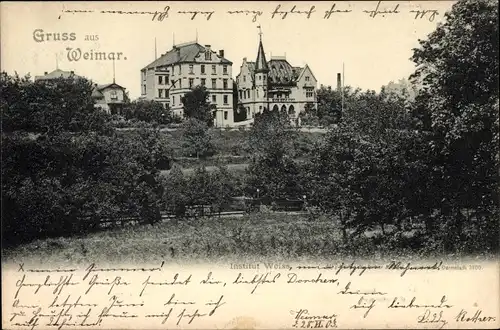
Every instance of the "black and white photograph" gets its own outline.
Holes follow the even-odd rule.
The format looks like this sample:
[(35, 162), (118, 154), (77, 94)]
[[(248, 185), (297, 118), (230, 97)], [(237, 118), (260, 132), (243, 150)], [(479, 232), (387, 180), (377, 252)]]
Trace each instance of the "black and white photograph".
[(498, 328), (500, 324), (499, 280), (500, 208), (498, 1), (492, 0), (435, 1), (205, 2), (2, 2), (1, 7), (1, 75), (2, 311), (2, 329), (257, 329)]

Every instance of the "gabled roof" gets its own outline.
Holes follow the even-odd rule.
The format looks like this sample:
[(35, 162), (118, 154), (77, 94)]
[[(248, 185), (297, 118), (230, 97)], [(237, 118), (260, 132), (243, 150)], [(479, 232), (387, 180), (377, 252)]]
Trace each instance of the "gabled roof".
[(35, 76), (35, 81), (42, 80), (49, 80), (61, 78), (65, 79), (76, 78), (82, 78), (74, 73), (73, 71), (66, 71), (58, 69), (55, 70), (42, 76)]
[(101, 91), (107, 88), (114, 87), (112, 88), (116, 88), (125, 89), (125, 88), (115, 83), (107, 83), (109, 84), (105, 84), (97, 85), (97, 90)]
[[(167, 66), (173, 64), (185, 62), (194, 62), (196, 57), (201, 53), (205, 53), (206, 48), (196, 42), (192, 42), (174, 46), (171, 50), (161, 56), (150, 64), (143, 68), (143, 70), (153, 68), (160, 66)], [(222, 56), (221, 63), (233, 64), (233, 63)]]
[(125, 88), (115, 83), (107, 83), (109, 84), (94, 85), (91, 96), (94, 98), (103, 98), (104, 96), (103, 91), (108, 88), (118, 88), (124, 90), (125, 90)]
[(312, 71), (307, 64), (306, 64), (304, 68), (303, 67), (297, 79), (297, 80), (301, 80), (300, 79), (307, 69), (309, 69), (314, 80), (317, 81), (317, 80)]

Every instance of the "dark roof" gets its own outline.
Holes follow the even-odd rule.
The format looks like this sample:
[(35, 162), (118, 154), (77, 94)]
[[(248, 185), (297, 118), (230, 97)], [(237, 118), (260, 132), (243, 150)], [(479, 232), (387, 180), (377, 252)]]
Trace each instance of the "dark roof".
[(81, 77), (77, 75), (72, 71), (66, 71), (58, 69), (55, 70), (42, 76), (35, 76), (35, 81), (42, 80), (49, 80), (61, 78), (65, 79), (76, 78), (81, 78)]
[(268, 62), (269, 72), (268, 76), (269, 82), (277, 84), (290, 84), (296, 82), (303, 68), (293, 67), (289, 64), (287, 60), (283, 59), (273, 59)]
[(109, 84), (94, 85), (91, 96), (95, 98), (101, 98), (105, 96), (102, 93), (103, 90), (110, 87), (121, 88), (119, 89), (125, 90), (125, 88), (115, 83), (107, 83)]
[(263, 47), (262, 40), (260, 40), (259, 45), (257, 59), (256, 59), (254, 72), (268, 72), (269, 70), (265, 56), (265, 53)]
[[(192, 42), (174, 46), (173, 49), (164, 54), (154, 61), (145, 67), (143, 70), (160, 66), (166, 66), (177, 63), (188, 62), (194, 62), (196, 57), (201, 53), (205, 53), (206, 48), (196, 42)], [(223, 63), (232, 64), (232, 62), (222, 57), (220, 62)]]
[(98, 85), (96, 86), (99, 91), (103, 90), (110, 87), (114, 87), (122, 89), (126, 89), (125, 88), (115, 83), (107, 83), (109, 84), (104, 84)]

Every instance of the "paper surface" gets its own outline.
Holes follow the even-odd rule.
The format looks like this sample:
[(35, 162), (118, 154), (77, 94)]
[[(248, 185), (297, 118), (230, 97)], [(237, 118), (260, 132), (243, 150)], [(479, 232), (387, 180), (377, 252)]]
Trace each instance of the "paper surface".
[[(148, 259), (118, 262), (120, 255), (110, 255), (108, 260), (86, 260), (76, 263), (50, 258), (41, 261), (26, 255), (22, 258), (15, 258), (2, 265), (2, 328), (9, 329), (285, 329), (305, 328), (322, 329), (345, 328), (393, 329), (412, 328), (424, 329), (463, 328), (491, 329), (500, 327), (499, 278), (499, 260), (450, 260), (435, 258), (427, 260), (392, 259), (375, 261), (333, 258), (321, 261), (257, 261), (246, 263), (236, 260), (225, 263), (190, 263), (188, 254), (182, 263)], [(233, 60), (233, 72), (237, 72), (243, 57), (256, 55), (257, 25), (261, 26), (268, 50), (286, 56), (299, 65), (308, 62), (320, 84), (335, 85), (336, 74), (345, 62), (348, 69), (346, 80), (365, 89), (377, 88), (391, 80), (410, 74), (414, 68), (408, 60), (418, 39), (433, 31), (453, 2), (383, 2), (338, 2), (266, 2), (142, 3), (138, 2), (60, 3), (2, 3), (1, 62), (3, 70), (40, 75), (59, 66), (91, 77), (98, 81), (109, 80), (113, 74), (134, 98), (140, 95), (140, 70), (155, 58), (155, 37), (159, 56), (174, 44), (200, 38), (202, 43), (210, 43), (221, 49), (226, 45), (226, 55)], [(93, 60), (95, 52), (113, 53), (114, 61)], [(338, 49), (337, 40), (352, 40), (351, 47)], [(65, 34), (65, 40), (54, 41), (49, 34)], [(367, 53), (379, 60), (367, 61), (363, 57)], [(324, 57), (330, 58), (330, 66), (325, 66)]]
[(333, 261), (326, 263), (307, 263), (301, 264), (264, 262), (260, 263), (215, 265), (166, 265), (103, 267), (94, 263), (85, 267), (52, 269), (34, 267), (23, 264), (4, 269), (2, 281), (3, 323), (4, 328), (95, 328), (114, 329), (135, 328), (248, 329), (257, 328), (274, 329), (313, 328), (317, 329), (350, 328), (413, 328), (430, 329), (453, 328), (498, 328), (498, 297), (491, 294), (498, 291), (498, 266), (495, 262), (457, 263), (442, 261), (398, 262), (392, 261), (375, 263), (352, 261)]

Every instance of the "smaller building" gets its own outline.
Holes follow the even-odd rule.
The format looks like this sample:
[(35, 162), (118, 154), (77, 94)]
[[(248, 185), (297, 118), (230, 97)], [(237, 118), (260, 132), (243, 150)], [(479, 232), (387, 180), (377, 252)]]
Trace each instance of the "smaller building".
[(123, 109), (124, 105), (127, 100), (126, 89), (114, 82), (107, 84), (101, 85), (95, 84), (92, 94), (92, 97), (95, 101), (95, 106), (109, 113), (114, 114), (122, 114)]
[(48, 81), (61, 78), (64, 79), (78, 79), (82, 78), (74, 73), (74, 71), (68, 71), (60, 70), (58, 67), (57, 69), (49, 73), (45, 71), (43, 76), (35, 76), (35, 82), (38, 81)]
[[(92, 97), (94, 100), (96, 108), (100, 108), (109, 113), (114, 114), (121, 114), (125, 103), (126, 103), (127, 99), (126, 89), (113, 81), (113, 83), (103, 84), (101, 85), (97, 84), (93, 84)], [(50, 73), (45, 72), (43, 76), (35, 76), (35, 82), (45, 82), (57, 79), (83, 79), (84, 77), (75, 74), (74, 71), (65, 71), (58, 68)]]

